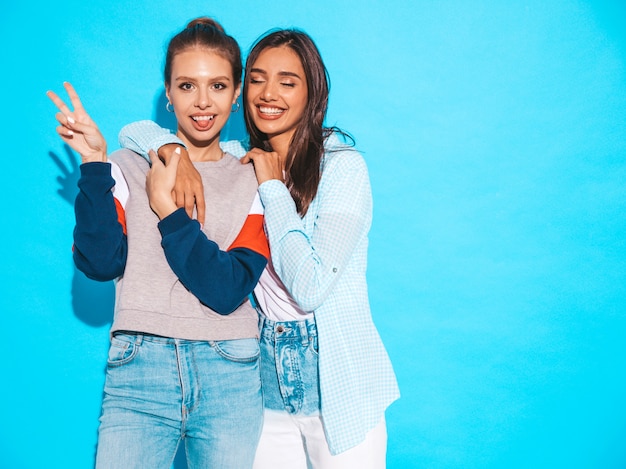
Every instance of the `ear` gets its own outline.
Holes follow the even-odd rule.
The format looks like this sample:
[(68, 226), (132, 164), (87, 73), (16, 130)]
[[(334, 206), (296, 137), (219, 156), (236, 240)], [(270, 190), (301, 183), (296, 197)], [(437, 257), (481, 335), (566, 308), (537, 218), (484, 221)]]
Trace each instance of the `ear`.
[(232, 103), (234, 105), (241, 93), (242, 86), (241, 83), (240, 83), (235, 92), (234, 97)]
[(166, 97), (169, 103), (170, 102), (171, 104), (170, 93), (170, 86), (166, 83), (164, 83)]

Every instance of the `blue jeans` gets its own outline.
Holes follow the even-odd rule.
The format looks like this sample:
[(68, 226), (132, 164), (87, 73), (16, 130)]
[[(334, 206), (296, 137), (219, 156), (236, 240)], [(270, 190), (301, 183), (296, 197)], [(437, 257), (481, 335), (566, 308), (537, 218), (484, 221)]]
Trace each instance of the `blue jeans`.
[(302, 321), (275, 322), (260, 316), (261, 377), (263, 388), (264, 407), (267, 409), (285, 411), (291, 414), (308, 415), (315, 415), (319, 413), (318, 350), (318, 342), (317, 331), (314, 319), (309, 319)]
[(181, 340), (131, 333), (118, 333), (112, 339), (109, 354), (99, 431), (96, 468), (126, 468), (169, 469), (175, 456), (179, 442), (183, 439), (189, 468), (226, 468), (239, 469), (251, 467), (261, 430), (263, 409), (259, 368), (259, 347), (256, 339), (247, 339), (210, 342)]

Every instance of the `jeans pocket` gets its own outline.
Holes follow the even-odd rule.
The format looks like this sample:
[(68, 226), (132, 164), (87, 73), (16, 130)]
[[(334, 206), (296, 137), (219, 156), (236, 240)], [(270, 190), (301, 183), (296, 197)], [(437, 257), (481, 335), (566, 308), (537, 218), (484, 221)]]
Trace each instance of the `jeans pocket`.
[(219, 341), (215, 341), (209, 342), (219, 355), (228, 360), (235, 362), (245, 363), (257, 361), (260, 355), (260, 351), (258, 339), (254, 338), (250, 338), (246, 339), (238, 339)]
[(108, 356), (107, 363), (108, 366), (113, 367), (121, 366), (132, 361), (137, 354), (139, 346), (135, 342), (135, 337), (133, 336), (123, 334), (119, 334), (114, 336), (111, 340)]

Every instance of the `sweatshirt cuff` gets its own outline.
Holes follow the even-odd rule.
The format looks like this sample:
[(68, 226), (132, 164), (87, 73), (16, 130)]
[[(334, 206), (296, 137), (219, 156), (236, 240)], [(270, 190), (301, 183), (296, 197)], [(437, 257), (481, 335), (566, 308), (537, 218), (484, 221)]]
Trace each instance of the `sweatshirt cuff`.
[(86, 176), (96, 176), (111, 175), (111, 164), (108, 162), (101, 162), (94, 162), (82, 163), (80, 166), (81, 175)]
[(110, 190), (116, 184), (111, 174), (111, 164), (108, 162), (89, 162), (80, 165), (80, 177), (78, 181), (78, 187), (84, 190), (88, 193), (104, 193)]
[(160, 232), (162, 237), (164, 237), (183, 228), (188, 226), (193, 223), (198, 223), (197, 221), (190, 219), (186, 212), (184, 208), (181, 207), (175, 211), (171, 214), (159, 221), (158, 226)]

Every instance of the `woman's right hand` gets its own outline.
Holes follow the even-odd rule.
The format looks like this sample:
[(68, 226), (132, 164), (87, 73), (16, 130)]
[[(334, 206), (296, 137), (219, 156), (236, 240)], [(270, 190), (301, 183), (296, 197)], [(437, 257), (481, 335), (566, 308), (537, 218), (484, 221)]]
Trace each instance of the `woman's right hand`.
[(178, 207), (184, 207), (189, 217), (193, 218), (193, 210), (195, 205), (196, 211), (196, 216), (199, 223), (203, 226), (205, 217), (205, 204), (203, 184), (200, 174), (191, 161), (186, 148), (176, 144), (167, 144), (162, 146), (158, 150), (158, 156), (168, 165), (173, 154), (176, 152), (180, 157), (177, 168), (176, 176), (176, 180), (173, 188), (172, 195)]
[(259, 185), (269, 180), (275, 179), (284, 182), (285, 159), (279, 156), (278, 152), (270, 152), (264, 151), (258, 148), (254, 148), (247, 152), (247, 154), (239, 161), (243, 164), (253, 163), (257, 179)]
[(167, 164), (164, 164), (154, 151), (150, 150), (149, 154), (151, 161), (151, 167), (146, 176), (146, 188), (151, 208), (161, 220), (177, 210), (178, 208), (173, 197), (173, 191), (176, 179), (177, 168), (180, 161), (180, 149), (176, 149), (172, 154)]
[(65, 82), (64, 85), (74, 110), (73, 112), (58, 95), (51, 91), (46, 93), (60, 111), (56, 114), (56, 118), (60, 125), (55, 129), (63, 141), (80, 154), (82, 163), (95, 162), (107, 162), (107, 146), (105, 140), (94, 121), (90, 117), (85, 110), (78, 95), (70, 83)]

